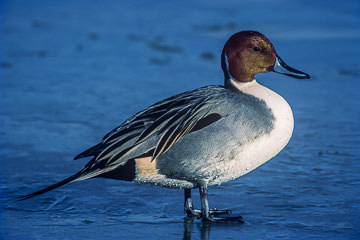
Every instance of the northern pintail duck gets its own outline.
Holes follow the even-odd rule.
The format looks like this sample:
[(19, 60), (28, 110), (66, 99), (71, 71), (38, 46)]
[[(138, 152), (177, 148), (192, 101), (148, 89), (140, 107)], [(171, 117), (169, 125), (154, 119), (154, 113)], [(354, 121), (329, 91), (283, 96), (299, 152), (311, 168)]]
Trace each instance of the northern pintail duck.
[[(137, 113), (122, 124), (104, 136), (101, 142), (76, 156), (75, 159), (93, 157), (79, 172), (64, 180), (44, 189), (22, 197), (21, 201), (36, 196), (72, 182), (96, 177), (100, 177), (145, 183), (171, 188), (185, 189), (185, 212), (190, 216), (197, 216), (205, 221), (220, 222), (242, 222), (241, 217), (220, 217), (219, 214), (229, 213), (229, 210), (210, 209), (207, 198), (208, 187), (221, 184), (235, 179), (253, 170), (273, 157), (283, 149), (291, 137), (293, 129), (293, 116), (290, 106), (281, 96), (256, 82), (254, 74), (271, 71), (297, 78), (310, 78), (307, 74), (289, 67), (277, 54), (270, 40), (261, 33), (253, 31), (244, 31), (234, 34), (226, 43), (221, 54), (221, 64), (225, 78), (225, 86), (208, 86), (179, 94), (161, 101)], [(193, 188), (200, 188), (201, 210), (194, 209), (191, 194)]]

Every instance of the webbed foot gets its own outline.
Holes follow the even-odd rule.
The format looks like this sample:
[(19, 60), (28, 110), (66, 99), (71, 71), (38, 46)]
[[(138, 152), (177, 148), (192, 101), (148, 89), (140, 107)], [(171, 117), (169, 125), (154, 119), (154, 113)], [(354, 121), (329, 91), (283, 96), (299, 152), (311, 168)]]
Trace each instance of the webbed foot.
[(213, 223), (226, 223), (241, 224), (245, 223), (244, 219), (240, 216), (234, 217), (216, 217), (209, 215), (211, 216), (203, 217), (202, 216), (202, 220), (205, 221)]
[[(185, 208), (185, 211), (188, 217), (196, 217), (201, 218), (202, 213), (200, 209), (189, 208)], [(217, 216), (218, 215), (231, 214), (231, 210), (219, 210), (215, 208), (209, 210), (210, 215), (213, 215)]]
[(185, 199), (184, 210), (188, 217), (197, 218), (201, 218), (204, 222), (219, 223), (234, 223), (241, 224), (245, 222), (241, 216), (231, 217), (232, 216), (226, 217), (220, 217), (220, 215), (229, 214), (231, 213), (231, 210), (219, 210), (215, 208), (210, 209), (208, 204), (207, 195), (207, 187), (200, 187), (200, 193), (202, 209), (201, 210), (197, 209), (194, 208), (193, 203), (191, 196), (191, 190), (189, 189), (185, 189)]

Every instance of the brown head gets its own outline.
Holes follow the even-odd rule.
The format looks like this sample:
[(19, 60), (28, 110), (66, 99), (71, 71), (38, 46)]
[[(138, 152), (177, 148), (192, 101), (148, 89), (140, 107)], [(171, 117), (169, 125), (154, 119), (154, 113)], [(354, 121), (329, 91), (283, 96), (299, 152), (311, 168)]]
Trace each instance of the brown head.
[(254, 75), (258, 73), (272, 71), (288, 75), (297, 78), (309, 78), (309, 75), (294, 69), (285, 64), (277, 54), (270, 40), (264, 35), (255, 31), (243, 31), (235, 34), (229, 38), (224, 47), (222, 54), (222, 66), (225, 77), (225, 81), (232, 79), (241, 82), (249, 82), (254, 80)]

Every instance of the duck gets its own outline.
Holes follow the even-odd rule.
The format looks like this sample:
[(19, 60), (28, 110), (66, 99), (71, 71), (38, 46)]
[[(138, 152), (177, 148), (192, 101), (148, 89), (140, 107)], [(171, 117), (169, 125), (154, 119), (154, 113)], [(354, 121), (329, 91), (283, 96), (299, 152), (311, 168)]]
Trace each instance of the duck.
[[(30, 194), (21, 196), (19, 200), (28, 199), (73, 182), (98, 177), (142, 183), (184, 190), (184, 210), (188, 217), (195, 217), (208, 222), (232, 222), (244, 223), (242, 217), (226, 216), (232, 211), (210, 208), (208, 201), (208, 188), (239, 178), (260, 166), (278, 154), (288, 143), (292, 135), (294, 124), (293, 114), (289, 105), (283, 97), (257, 82), (254, 76), (259, 73), (274, 72), (300, 79), (309, 79), (309, 75), (287, 65), (278, 55), (269, 39), (263, 33), (248, 30), (235, 33), (226, 42), (221, 54), (221, 65), (224, 75), (224, 85), (211, 85), (192, 90), (164, 99), (135, 114), (103, 137), (99, 143), (77, 155), (74, 159), (91, 158), (81, 170), (62, 181)], [(199, 189), (201, 208), (195, 209), (191, 194), (192, 189)]]

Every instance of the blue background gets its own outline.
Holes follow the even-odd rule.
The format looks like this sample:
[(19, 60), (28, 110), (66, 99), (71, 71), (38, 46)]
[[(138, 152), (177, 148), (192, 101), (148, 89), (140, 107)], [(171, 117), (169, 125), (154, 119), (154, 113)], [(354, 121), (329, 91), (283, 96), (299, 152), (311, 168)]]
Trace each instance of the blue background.
[[(360, 235), (359, 213), (360, 155), (360, 44), (360, 4), (357, 0), (329, 1), (233, 0), (211, 1), (144, 1), (93, 1), (71, 1), (14, 0), (1, 2), (0, 73), (0, 172), (1, 217), (0, 238), (5, 239), (235, 239), (357, 239)], [(87, 160), (72, 161), (75, 155), (96, 143), (107, 132), (138, 111), (163, 98), (206, 85), (222, 84), (223, 76), (220, 66), (220, 54), (225, 41), (234, 33), (242, 30), (257, 30), (268, 36), (272, 41), (278, 53), (287, 64), (312, 75), (310, 80), (297, 80), (274, 73), (258, 74), (256, 80), (282, 95), (292, 107), (295, 119), (295, 129), (290, 143), (279, 155), (254, 171), (234, 181), (209, 189), (210, 206), (232, 209), (235, 214), (241, 214), (247, 222), (242, 225), (206, 225), (197, 220), (188, 223), (183, 214), (183, 191), (105, 179), (93, 179), (75, 183), (44, 195), (22, 202), (11, 202), (14, 197), (34, 191), (63, 179), (80, 169)], [(199, 206), (198, 193), (193, 191), (196, 206)]]

